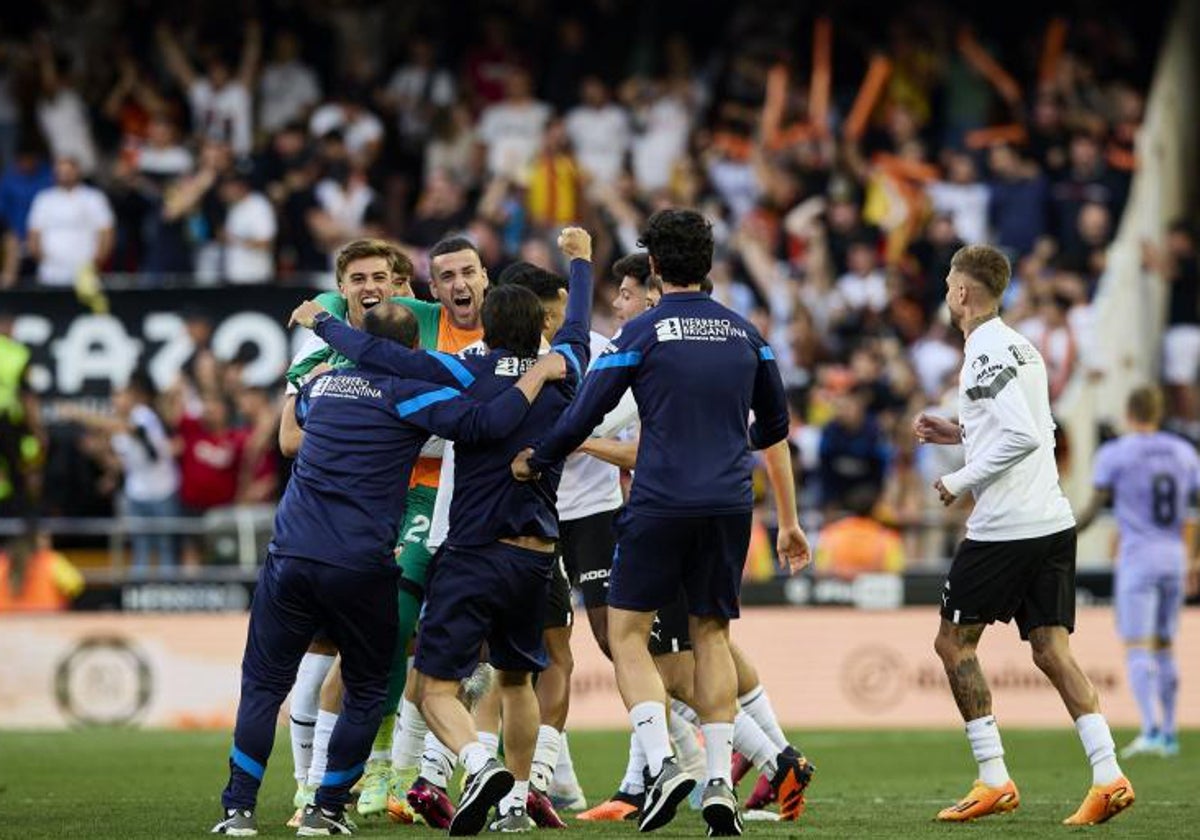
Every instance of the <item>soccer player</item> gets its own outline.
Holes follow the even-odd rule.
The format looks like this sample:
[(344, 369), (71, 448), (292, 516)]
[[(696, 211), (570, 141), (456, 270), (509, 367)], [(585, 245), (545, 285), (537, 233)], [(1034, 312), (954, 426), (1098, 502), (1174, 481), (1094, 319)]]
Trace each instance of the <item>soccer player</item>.
[[(306, 429), (293, 474), (277, 512), (274, 533), (253, 603), (242, 670), (242, 691), (230, 760), (230, 778), (222, 797), (225, 815), (212, 832), (248, 837), (258, 833), (253, 808), (273, 743), (277, 713), (294, 679), (299, 662), (319, 626), (325, 629), (341, 654), (345, 707), (331, 738), (328, 766), (314, 803), (306, 808), (298, 835), (351, 834), (353, 827), (343, 814), (350, 786), (360, 774), (381, 714), (397, 616), (392, 545), (404, 504), (405, 480), (430, 432), (468, 441), (503, 438), (519, 424), (556, 368), (553, 359), (534, 369), (509, 393), (498, 392), (486, 406), (467, 400), (455, 389), (363, 370), (339, 370), (320, 376), (302, 389), (296, 401), (295, 419)], [(417, 320), (403, 308), (379, 305), (364, 318), (364, 326), (373, 333), (412, 347), (417, 341)], [(293, 314), (296, 321), (311, 324), (305, 313), (319, 308), (307, 302)]]
[[(560, 387), (547, 391), (515, 433), (495, 446), (456, 446), (455, 489), (450, 518), (450, 530), (430, 580), (417, 649), (416, 668), (420, 681), (421, 710), (432, 732), (458, 755), (469, 776), (450, 828), (451, 834), (475, 834), (484, 827), (489, 809), (499, 802), (500, 819), (491, 826), (498, 831), (525, 830), (533, 825), (526, 812), (528, 781), (537, 731), (538, 707), (530, 676), (546, 666), (542, 630), (558, 532), (554, 504), (561, 466), (552, 466), (542, 480), (532, 484), (513, 484), (506, 465), (552, 423), (569, 403), (587, 360), (591, 299), (591, 238), (580, 228), (564, 229), (559, 245), (571, 260), (571, 281), (564, 322), (551, 347), (569, 358), (573, 375)], [(537, 354), (546, 313), (534, 293), (516, 285), (494, 289), (485, 300), (482, 314), (488, 353), (455, 360), (457, 380), (478, 396), (488, 396), (530, 364)], [(506, 770), (479, 740), (467, 711), (458, 698), (459, 682), (473, 671), (486, 640), (491, 663), (497, 668), (503, 710)], [(362, 365), (409, 371), (418, 361), (393, 345), (371, 342), (342, 326), (333, 326), (321, 336)]]
[[(391, 756), (395, 717), (406, 683), (409, 644), (415, 632), (431, 556), (426, 544), (438, 488), (443, 442), (433, 437), (426, 445), (413, 471), (404, 520), (399, 533), (397, 562), (401, 570), (397, 645), (383, 718), (362, 783), (356, 807), (361, 816), (380, 814), (388, 807), (390, 789), (403, 785), (406, 789), (411, 779), (393, 777)], [(439, 241), (430, 250), (431, 286), (438, 301), (433, 303), (412, 299), (410, 291), (393, 293), (392, 301), (411, 310), (418, 320), (422, 348), (453, 354), (481, 339), (480, 309), (489, 278), (476, 247), (467, 238), (455, 236)], [(340, 295), (332, 292), (317, 296), (316, 302), (338, 319), (347, 318), (353, 326), (354, 285), (350, 282)], [(327, 735), (336, 716), (330, 709), (318, 716), (314, 750), (320, 756), (323, 747), (321, 735)], [(328, 347), (309, 358), (308, 363), (339, 361)], [(411, 816), (400, 799), (395, 812), (401, 821), (411, 821)], [(326, 696), (337, 697), (336, 672)], [(381, 298), (368, 298), (363, 305), (371, 306)]]
[(1132, 391), (1127, 402), (1127, 434), (1100, 447), (1095, 458), (1093, 498), (1077, 522), (1079, 532), (1091, 524), (1101, 507), (1113, 503), (1119, 526), (1120, 548), (1115, 571), (1115, 606), (1118, 631), (1127, 649), (1128, 680), (1141, 714), (1141, 733), (1121, 751), (1122, 758), (1143, 754), (1177, 756), (1179, 749), (1175, 720), (1178, 674), (1172, 646), (1189, 575), (1200, 575), (1200, 556), (1194, 548), (1190, 557), (1183, 537), (1183, 524), (1192, 499), (1200, 489), (1200, 460), (1193, 445), (1184, 439), (1160, 430), (1164, 401), (1158, 388), (1142, 387)]
[[(657, 308), (627, 324), (595, 364), (575, 402), (544, 441), (513, 461), (513, 475), (529, 481), (577, 448), (631, 386), (643, 421), (637, 469), (628, 505), (618, 521), (618, 550), (609, 581), (609, 636), (619, 687), (652, 775), (638, 827), (647, 832), (667, 824), (696, 783), (681, 770), (671, 752), (664, 687), (647, 648), (656, 612), (685, 589), (696, 664), (695, 704), (704, 731), (709, 778), (701, 807), (711, 835), (741, 834), (742, 824), (730, 778), (734, 721), (737, 709), (737, 675), (728, 640), (729, 620), (737, 616), (741, 574), (749, 542), (752, 501), (750, 445), (764, 449), (787, 436), (788, 420), (782, 382), (769, 347), (751, 325), (701, 292), (701, 283), (711, 268), (713, 241), (710, 223), (692, 210), (662, 210), (650, 218), (642, 235), (654, 272), (663, 279), (664, 294)], [(779, 556), (802, 563), (809, 552), (802, 530), (781, 528)]]
[(1093, 784), (1078, 810), (1063, 822), (1074, 825), (1104, 822), (1134, 803), (1134, 790), (1118, 766), (1111, 731), (1101, 711), (1097, 692), (1074, 658), (1068, 641), (1074, 625), (1075, 522), (1069, 503), (1059, 487), (1046, 368), (1038, 351), (999, 318), (999, 303), (1009, 282), (1010, 268), (1004, 254), (988, 245), (962, 247), (952, 258), (945, 296), (951, 317), (966, 339), (959, 385), (959, 422), (922, 413), (913, 422), (918, 442), (964, 445), (966, 465), (934, 483), (946, 506), (971, 491), (976, 502), (944, 586), (940, 626), (935, 642), (979, 768), (979, 778), (965, 798), (936, 815), (942, 821), (963, 821), (1016, 809), (1020, 795), (1006, 768), (999, 729), (992, 713), (990, 691), (975, 650), (987, 624), (1015, 619), (1022, 638), (1030, 643), (1033, 661), (1057, 689), (1074, 722), (1093, 771)]

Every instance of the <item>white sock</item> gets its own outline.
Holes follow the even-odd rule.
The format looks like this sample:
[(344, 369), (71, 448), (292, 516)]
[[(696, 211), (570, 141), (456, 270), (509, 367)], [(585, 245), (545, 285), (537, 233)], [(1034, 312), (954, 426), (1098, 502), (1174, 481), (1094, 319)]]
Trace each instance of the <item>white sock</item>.
[(565, 730), (561, 734), (561, 744), (553, 775), (553, 787), (558, 788), (572, 789), (579, 785), (574, 768), (569, 746), (569, 741)]
[(320, 689), (336, 656), (308, 652), (303, 655), (291, 694), (290, 711), (290, 732), (294, 765), (294, 777), (298, 783), (305, 784), (312, 758), (315, 724), (319, 709)]
[(674, 699), (670, 702), (672, 719), (678, 717), (696, 727), (701, 725), (700, 718), (693, 708), (682, 701)]
[(548, 791), (554, 772), (562, 742), (561, 733), (553, 727), (546, 725), (540, 725), (538, 731), (536, 745), (533, 755), (529, 782), (538, 790), (544, 793)]
[(1091, 713), (1080, 716), (1075, 722), (1083, 747), (1092, 766), (1094, 785), (1108, 785), (1123, 776), (1116, 759), (1114, 740), (1106, 720), (1101, 713)]
[(668, 727), (672, 743), (682, 765), (686, 767), (692, 767), (703, 763), (704, 759), (703, 749), (697, 737), (697, 730), (688, 720), (673, 712), (668, 719)]
[(399, 718), (399, 731), (393, 740), (392, 755), (392, 765), (398, 769), (409, 769), (417, 767), (424, 747), (425, 737), (428, 732), (427, 724), (417, 705), (403, 698)]
[(633, 795), (643, 793), (645, 789), (643, 772), (647, 766), (646, 757), (639, 738), (635, 732), (630, 734), (630, 746), (628, 762), (624, 777), (619, 787), (619, 791)]
[(530, 785), (530, 780), (516, 780), (513, 786), (500, 802), (498, 807), (500, 814), (504, 815), (516, 808), (525, 809)]
[(788, 747), (789, 743), (781, 728), (764, 686), (760, 684), (739, 698), (739, 705), (771, 740), (779, 753)]
[(719, 722), (702, 724), (702, 730), (704, 735), (707, 764), (707, 773), (709, 781), (718, 779), (723, 780), (732, 787), (731, 768), (733, 744), (734, 723)]
[(486, 747), (480, 741), (473, 741), (464, 746), (458, 757), (468, 775), (472, 775), (480, 771), (492, 757)]
[(733, 747), (750, 761), (754, 767), (769, 778), (773, 778), (777, 769), (777, 759), (779, 752), (771, 740), (751, 717), (742, 710), (735, 715), (733, 734)]
[(633, 729), (640, 741), (652, 777), (661, 772), (663, 761), (672, 755), (666, 719), (666, 709), (663, 703), (652, 701), (647, 701), (637, 704), (628, 712)]
[(982, 717), (966, 722), (966, 733), (974, 756), (978, 764), (978, 778), (990, 787), (1000, 787), (1010, 779), (1003, 757), (1004, 753), (999, 730), (994, 715)]
[(307, 783), (312, 787), (320, 787), (327, 767), (329, 745), (333, 730), (339, 717), (337, 713), (320, 710), (317, 715), (313, 741), (312, 754)]
[(432, 732), (427, 732), (420, 762), (420, 775), (430, 782), (441, 788), (446, 789), (453, 771), (457, 756), (436, 737)]
[(499, 756), (500, 734), (484, 731), (478, 733), (479, 740), (488, 750), (491, 756), (495, 758)]

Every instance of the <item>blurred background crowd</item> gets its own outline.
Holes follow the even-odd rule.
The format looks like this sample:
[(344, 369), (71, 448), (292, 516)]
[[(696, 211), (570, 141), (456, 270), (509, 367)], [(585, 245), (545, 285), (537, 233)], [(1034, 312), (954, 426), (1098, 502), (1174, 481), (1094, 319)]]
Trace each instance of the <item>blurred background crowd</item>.
[[(183, 285), (329, 285), (335, 249), (364, 234), (398, 240), (425, 276), (425, 251), (443, 236), (463, 231), (475, 242), (492, 277), (517, 258), (558, 270), (551, 243), (561, 225), (578, 222), (594, 233), (600, 286), (596, 329), (609, 332), (610, 265), (636, 248), (639, 224), (661, 206), (699, 207), (716, 226), (714, 296), (754, 322), (774, 348), (791, 395), (795, 460), (806, 522), (828, 526), (821, 563), (832, 574), (941, 564), (965, 511), (943, 513), (930, 486), (958, 454), (916, 447), (909, 429), (915, 412), (953, 409), (962, 342), (941, 307), (950, 256), (964, 243), (991, 242), (1010, 254), (1015, 272), (1003, 315), (1039, 347), (1050, 369), (1053, 399), (1075, 375), (1094, 376), (1089, 307), (1136, 168), (1134, 145), (1165, 15), (1117, 2), (1046, 4), (1040, 18), (931, 0), (881, 7), (872, 3), (697, 3), (674, 0), (391, 2), (268, 0), (252, 4), (53, 1), (7, 10), (0, 34), (0, 219), (4, 231), (0, 288), (167, 288)], [(218, 360), (209, 347), (204, 316), (187, 319), (196, 349), (176, 385), (161, 394), (136, 376), (104, 415), (72, 414), (41, 462), (40, 513), (103, 516), (121, 487), (122, 441), (111, 420), (153, 407), (162, 435), (139, 444), (140, 457), (162, 460), (163, 514), (195, 513), (236, 503), (270, 503), (287, 477), (274, 445), (277, 393), (243, 383), (240, 359)], [(1144, 259), (1171, 281), (1166, 363), (1173, 425), (1200, 439), (1200, 308), (1194, 219), (1180, 219), (1165, 242), (1146, 242)], [(770, 574), (763, 562), (750, 562), (750, 575)]]

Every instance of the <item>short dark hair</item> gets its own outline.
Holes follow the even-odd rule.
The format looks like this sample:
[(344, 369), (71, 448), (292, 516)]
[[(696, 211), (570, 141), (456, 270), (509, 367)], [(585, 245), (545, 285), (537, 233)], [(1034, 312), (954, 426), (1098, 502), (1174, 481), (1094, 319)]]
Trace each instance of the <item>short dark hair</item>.
[(622, 257), (612, 265), (612, 275), (619, 282), (626, 277), (631, 277), (642, 287), (647, 288), (652, 276), (648, 255), (643, 252), (635, 252)]
[(1164, 412), (1164, 402), (1161, 390), (1154, 386), (1142, 386), (1131, 392), (1127, 400), (1127, 412), (1130, 417), (1137, 422), (1156, 425), (1161, 422)]
[(1008, 286), (1011, 272), (1007, 257), (998, 249), (988, 245), (977, 244), (962, 247), (951, 258), (951, 268), (967, 275), (985, 287), (994, 300), (1000, 300)]
[(483, 340), (490, 349), (503, 349), (522, 357), (536, 357), (540, 348), (545, 317), (545, 311), (539, 298), (526, 287), (511, 283), (489, 289), (484, 299), (481, 310), (481, 319), (484, 332)]
[(559, 291), (568, 289), (567, 281), (559, 275), (524, 261), (518, 261), (506, 267), (497, 278), (496, 286), (517, 285), (528, 289), (534, 293), (540, 301), (553, 302), (559, 300)]
[(478, 249), (474, 243), (466, 237), (458, 235), (445, 238), (434, 244), (428, 252), (428, 257), (431, 262), (436, 257), (465, 250), (471, 251), (482, 259)]
[(410, 348), (416, 347), (419, 339), (419, 325), (416, 318), (406, 306), (385, 301), (381, 302), (366, 311), (363, 320), (363, 331), (375, 336), (388, 339)]
[(678, 286), (686, 286), (700, 283), (711, 271), (714, 248), (712, 225), (699, 213), (691, 210), (668, 209), (655, 212), (646, 223), (638, 244), (646, 248), (653, 260), (663, 282)]
[(126, 388), (138, 394), (147, 402), (154, 402), (158, 396), (158, 391), (148, 370), (141, 366), (132, 372), (128, 380)]

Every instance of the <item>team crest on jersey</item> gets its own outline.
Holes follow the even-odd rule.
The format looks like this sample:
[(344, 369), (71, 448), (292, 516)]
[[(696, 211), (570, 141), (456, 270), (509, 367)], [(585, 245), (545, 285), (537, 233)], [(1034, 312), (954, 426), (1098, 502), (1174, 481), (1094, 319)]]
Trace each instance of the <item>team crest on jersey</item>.
[(494, 370), (495, 375), (509, 377), (518, 377), (522, 375), (534, 366), (536, 359), (508, 356), (498, 360)]
[(972, 361), (972, 369), (977, 372), (987, 366), (989, 362), (989, 358), (986, 354), (982, 354)]
[(1034, 364), (1038, 361), (1037, 353), (1031, 346), (1027, 345), (1010, 345), (1008, 348), (1019, 365)]

